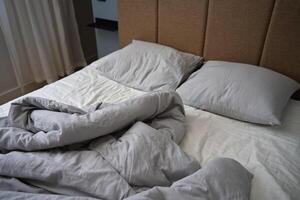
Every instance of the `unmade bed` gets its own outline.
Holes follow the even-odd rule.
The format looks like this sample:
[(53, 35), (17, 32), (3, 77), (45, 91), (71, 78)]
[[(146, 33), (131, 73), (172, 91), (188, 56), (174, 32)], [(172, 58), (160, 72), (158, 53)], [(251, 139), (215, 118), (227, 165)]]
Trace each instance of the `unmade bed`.
[[(118, 21), (120, 50), (96, 61), (78, 72), (1, 106), (0, 111), (1, 144), (0, 185), (5, 193), (2, 197), (16, 199), (24, 197), (35, 199), (47, 198), (54, 199), (84, 198), (117, 199), (200, 199), (250, 199), (254, 200), (289, 199), (300, 199), (300, 101), (291, 99), (292, 94), (299, 99), (300, 27), (300, 1), (286, 0), (243, 1), (239, 0), (118, 0)], [(35, 174), (35, 169), (43, 174)], [(81, 134), (76, 135), (77, 127)], [(133, 159), (125, 160), (128, 155)], [(43, 134), (48, 131), (54, 134)]]
[[(299, 186), (300, 176), (300, 169), (299, 146), (300, 136), (299, 132), (300, 128), (300, 102), (291, 99), (284, 114), (282, 126), (271, 127), (244, 122), (239, 121), (207, 112), (187, 106), (185, 106), (186, 118), (185, 124), (187, 131), (180, 145), (185, 152), (195, 158), (203, 167), (210, 160), (217, 157), (225, 157), (232, 158), (239, 162), (249, 170), (254, 176), (252, 182), (251, 199), (297, 199), (300, 194)], [(146, 92), (130, 88), (101, 76), (97, 71), (95, 66), (88, 66), (80, 71), (52, 84), (24, 96), (43, 97), (67, 104), (79, 107), (83, 107), (96, 104), (100, 102), (115, 103), (146, 94)], [(0, 106), (2, 118), (8, 114), (10, 103)]]

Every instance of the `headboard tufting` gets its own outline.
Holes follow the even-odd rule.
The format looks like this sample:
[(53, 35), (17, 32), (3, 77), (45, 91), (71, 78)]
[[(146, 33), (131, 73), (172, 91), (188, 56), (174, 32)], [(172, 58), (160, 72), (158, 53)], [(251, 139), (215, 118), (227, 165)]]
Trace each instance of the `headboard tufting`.
[[(118, 0), (119, 12), (119, 34), (120, 46), (122, 47), (131, 42), (132, 38), (164, 44), (180, 50), (196, 54), (203, 56), (207, 61), (212, 59), (245, 63), (257, 65), (268, 68), (288, 76), (299, 82), (300, 82), (300, 0), (257, 0), (253, 1), (245, 0)], [(299, 93), (296, 97), (300, 97)]]

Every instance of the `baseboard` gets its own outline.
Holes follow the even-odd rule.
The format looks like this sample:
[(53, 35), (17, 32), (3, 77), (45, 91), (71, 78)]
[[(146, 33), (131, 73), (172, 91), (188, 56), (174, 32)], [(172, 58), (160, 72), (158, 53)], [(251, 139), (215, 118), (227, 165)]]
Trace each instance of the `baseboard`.
[(98, 59), (98, 54), (96, 53), (97, 54), (93, 54), (86, 57), (86, 61), (88, 65), (89, 64), (93, 62)]
[(28, 83), (23, 86), (24, 90), (24, 94), (31, 92), (40, 88), (46, 85), (48, 83), (44, 82), (40, 83), (32, 82), (30, 83)]
[(5, 92), (0, 94), (0, 104), (3, 104), (10, 101), (27, 93), (31, 92), (44, 86), (45, 84), (46, 86), (46, 82), (41, 83), (29, 82), (31, 83), (24, 84), (23, 87), (23, 93), (20, 87), (16, 87), (9, 90)]
[(5, 103), (22, 95), (22, 92), (20, 88), (18, 87), (11, 89), (8, 91), (0, 94), (0, 104), (4, 104)]

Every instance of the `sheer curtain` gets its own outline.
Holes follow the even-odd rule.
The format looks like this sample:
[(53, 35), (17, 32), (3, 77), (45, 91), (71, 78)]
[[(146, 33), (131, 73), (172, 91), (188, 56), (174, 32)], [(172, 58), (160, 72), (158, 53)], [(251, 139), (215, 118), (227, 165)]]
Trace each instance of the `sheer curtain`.
[(87, 65), (86, 64), (80, 42), (72, 0), (0, 0), (0, 25), (4, 35), (8, 48), (10, 56), (18, 82), (20, 87), (30, 81), (41, 82), (46, 81), (50, 83), (56, 80), (60, 77), (73, 72), (75, 67)]

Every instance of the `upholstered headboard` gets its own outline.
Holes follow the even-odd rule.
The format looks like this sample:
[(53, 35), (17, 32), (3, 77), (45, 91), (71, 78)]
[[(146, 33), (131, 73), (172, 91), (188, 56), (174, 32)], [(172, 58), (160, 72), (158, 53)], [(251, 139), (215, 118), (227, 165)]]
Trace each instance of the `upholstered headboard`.
[(119, 12), (119, 34), (120, 46), (122, 47), (131, 42), (132, 39), (137, 39), (154, 42), (167, 45), (180, 50), (196, 54), (203, 56), (207, 61), (212, 59), (245, 63), (257, 65), (269, 68), (288, 76), (299, 82), (300, 82), (300, 0), (188, 0), (118, 0)]

